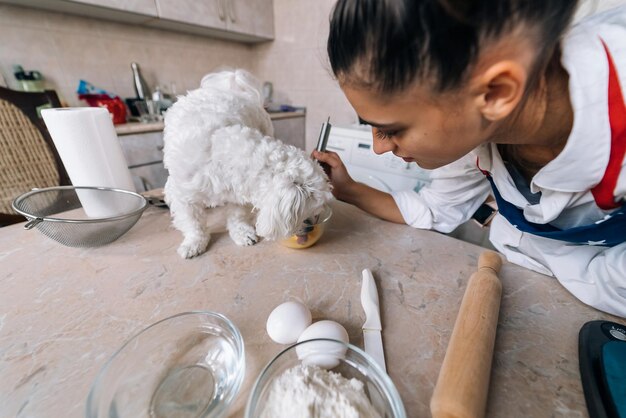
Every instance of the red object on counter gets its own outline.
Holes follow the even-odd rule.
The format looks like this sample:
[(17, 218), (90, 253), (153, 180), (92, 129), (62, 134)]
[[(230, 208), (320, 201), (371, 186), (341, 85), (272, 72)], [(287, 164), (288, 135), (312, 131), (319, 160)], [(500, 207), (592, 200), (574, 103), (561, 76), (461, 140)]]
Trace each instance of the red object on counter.
[(104, 107), (111, 113), (114, 124), (121, 124), (126, 123), (126, 116), (127, 110), (123, 101), (117, 96), (113, 98), (105, 94), (78, 94), (79, 99), (84, 100), (92, 107)]

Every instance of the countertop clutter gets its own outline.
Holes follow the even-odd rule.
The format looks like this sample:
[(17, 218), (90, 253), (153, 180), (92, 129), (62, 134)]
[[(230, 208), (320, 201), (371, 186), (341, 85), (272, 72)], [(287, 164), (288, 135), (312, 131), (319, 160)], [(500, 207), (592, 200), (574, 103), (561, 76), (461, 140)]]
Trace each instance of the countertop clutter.
[[(230, 416), (241, 417), (252, 385), (265, 364), (285, 347), (270, 340), (264, 324), (273, 308), (287, 300), (301, 301), (311, 309), (314, 319), (323, 318), (337, 321), (347, 328), (351, 342), (362, 347), (361, 326), (365, 317), (360, 304), (361, 270), (369, 268), (378, 282), (387, 368), (404, 402), (409, 417), (428, 416), (430, 400), (468, 278), (475, 270), (480, 247), (439, 234), (381, 221), (341, 202), (332, 202), (334, 214), (322, 239), (308, 250), (293, 250), (265, 240), (252, 247), (238, 248), (225, 233), (215, 234), (207, 254), (185, 261), (175, 252), (182, 236), (171, 227), (167, 209), (149, 207), (135, 227), (117, 241), (101, 248), (81, 249), (64, 247), (37, 232), (23, 230), (23, 223), (5, 228), (0, 236), (0, 401), (3, 416), (54, 417), (83, 417), (86, 397), (99, 368), (130, 336), (154, 322), (177, 313), (196, 310), (210, 310), (223, 313), (239, 327), (245, 342), (247, 370), (243, 386)], [(582, 305), (553, 279), (506, 263), (499, 274), (504, 286), (486, 416), (570, 417), (587, 415), (578, 368), (577, 337), (581, 325), (593, 319), (622, 320)]]
[[(156, 122), (150, 122), (146, 123), (138, 122), (131, 122), (114, 126), (118, 135), (125, 135), (149, 132), (162, 131), (164, 128), (164, 124), (161, 120)], [(270, 117), (273, 121), (278, 120), (303, 117), (306, 115), (306, 111), (295, 111), (293, 112), (284, 112), (270, 113)]]

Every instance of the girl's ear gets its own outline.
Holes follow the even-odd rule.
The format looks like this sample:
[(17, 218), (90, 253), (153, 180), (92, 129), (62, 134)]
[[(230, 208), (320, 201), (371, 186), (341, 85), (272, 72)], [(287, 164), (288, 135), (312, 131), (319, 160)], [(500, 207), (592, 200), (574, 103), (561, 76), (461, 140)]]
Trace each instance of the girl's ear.
[(478, 93), (475, 98), (478, 109), (486, 120), (493, 122), (503, 119), (510, 115), (523, 98), (526, 86), (528, 75), (525, 67), (515, 61), (508, 60), (497, 62), (489, 67), (480, 75), (474, 79), (474, 90)]

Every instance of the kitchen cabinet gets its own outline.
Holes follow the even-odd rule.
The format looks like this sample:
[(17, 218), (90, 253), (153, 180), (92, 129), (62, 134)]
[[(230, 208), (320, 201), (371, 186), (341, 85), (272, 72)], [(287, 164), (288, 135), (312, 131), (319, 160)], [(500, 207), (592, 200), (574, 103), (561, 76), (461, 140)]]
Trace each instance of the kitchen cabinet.
[(155, 26), (165, 26), (174, 29), (179, 28), (187, 24), (203, 27), (217, 29), (226, 29), (226, 12), (223, 0), (205, 0), (201, 1), (195, 0), (156, 0), (159, 20), (151, 23)]
[(149, 22), (150, 26), (160, 27), (169, 29), (187, 31), (200, 34), (211, 34), (236, 40), (272, 40), (274, 35), (273, 24), (273, 0), (156, 0), (159, 19)]
[[(274, 39), (274, 15), (273, 0), (255, 0), (254, 4), (255, 6), (255, 35), (259, 37), (270, 39)], [(245, 2), (245, 0), (238, 0), (238, 2)]]
[(154, 0), (0, 0), (0, 3), (12, 4), (24, 7), (29, 7), (47, 10), (55, 12), (73, 14), (91, 17), (99, 19), (103, 19), (135, 24), (142, 24), (157, 18), (157, 9)]
[(157, 16), (157, 8), (154, 0), (67, 0), (68, 3), (73, 3), (87, 5), (98, 6), (121, 11), (126, 11), (148, 16)]
[(273, 22), (273, 7), (272, 0), (224, 0), (227, 12), (227, 26), (229, 30), (236, 32), (254, 35), (263, 38), (273, 39), (274, 35)]
[(126, 160), (137, 191), (140, 192), (163, 187), (168, 177), (168, 173), (163, 164), (163, 131), (124, 135), (118, 136)]
[(91, 17), (190, 33), (250, 43), (272, 40), (274, 35), (273, 0), (0, 0), (0, 3), (5, 3)]

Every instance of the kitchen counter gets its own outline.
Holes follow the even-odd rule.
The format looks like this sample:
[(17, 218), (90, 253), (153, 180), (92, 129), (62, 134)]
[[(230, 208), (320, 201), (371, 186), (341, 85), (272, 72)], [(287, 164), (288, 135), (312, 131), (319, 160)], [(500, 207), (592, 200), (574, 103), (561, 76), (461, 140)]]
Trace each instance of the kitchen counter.
[(159, 131), (163, 131), (164, 127), (164, 121), (159, 121), (157, 122), (130, 122), (122, 124), (116, 125), (115, 124), (115, 128), (117, 135), (126, 135)]
[[(151, 122), (147, 123), (137, 122), (131, 122), (123, 124), (115, 125), (115, 129), (118, 135), (125, 135), (142, 133), (158, 131), (162, 131), (164, 128), (164, 123), (160, 121), (158, 122)], [(271, 120), (278, 120), (305, 116), (305, 111), (296, 111), (292, 112), (283, 112), (269, 113)]]
[[(429, 403), (468, 277), (474, 272), (481, 248), (434, 232), (418, 230), (378, 220), (345, 203), (333, 202), (334, 214), (323, 238), (308, 250), (292, 250), (264, 240), (253, 247), (238, 248), (223, 231), (214, 235), (207, 254), (185, 261), (175, 253), (182, 235), (171, 227), (167, 209), (149, 207), (135, 227), (117, 241), (102, 248), (80, 249), (64, 247), (35, 231), (22, 230), (23, 223), (2, 229), (0, 236), (0, 401), (3, 417), (83, 417), (86, 398), (91, 384), (103, 363), (127, 338), (152, 323), (177, 313), (194, 310), (213, 310), (227, 315), (240, 329), (245, 340), (247, 369), (243, 386), (231, 416), (240, 418), (252, 385), (263, 366), (284, 347), (271, 341), (265, 332), (265, 322), (272, 308), (287, 300), (300, 300), (310, 307), (316, 319), (333, 319), (346, 326), (352, 343), (362, 347), (361, 325), (365, 317), (360, 305), (361, 269), (370, 268), (379, 284), (383, 326), (383, 337), (388, 370), (402, 397), (409, 417), (428, 416)], [(503, 291), (487, 417), (587, 417), (578, 368), (577, 333), (585, 321), (605, 319), (626, 323), (581, 304), (553, 279), (505, 262), (501, 274)]]

